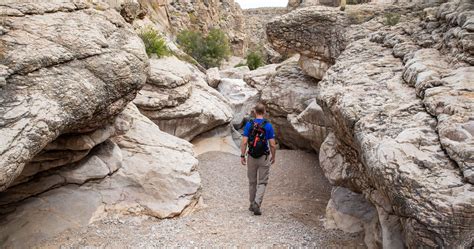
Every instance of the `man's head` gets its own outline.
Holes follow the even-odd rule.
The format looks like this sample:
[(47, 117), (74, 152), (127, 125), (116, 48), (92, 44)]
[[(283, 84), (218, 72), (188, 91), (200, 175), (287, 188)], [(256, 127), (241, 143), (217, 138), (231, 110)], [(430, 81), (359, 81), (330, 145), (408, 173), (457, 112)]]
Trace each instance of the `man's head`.
[(254, 110), (256, 115), (259, 116), (263, 116), (266, 112), (265, 106), (261, 103), (258, 103), (255, 107), (255, 109)]

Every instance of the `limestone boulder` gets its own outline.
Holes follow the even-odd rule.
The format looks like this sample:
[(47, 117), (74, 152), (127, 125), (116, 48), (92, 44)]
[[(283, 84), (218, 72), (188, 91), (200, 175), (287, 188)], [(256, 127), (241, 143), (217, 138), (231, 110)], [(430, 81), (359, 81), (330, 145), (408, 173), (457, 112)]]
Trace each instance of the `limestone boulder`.
[[(274, 127), (277, 138), (282, 144), (291, 148), (297, 148), (311, 150), (314, 148), (319, 149), (318, 142), (324, 140), (324, 137), (319, 137), (320, 132), (313, 133), (321, 123), (320, 120), (325, 118), (318, 116), (323, 112), (314, 113), (314, 108), (318, 108), (316, 102), (304, 113), (305, 109), (313, 102), (317, 92), (317, 81), (313, 78), (305, 75), (298, 66), (296, 62), (285, 63), (279, 66), (274, 75), (265, 86), (262, 92), (261, 100), (266, 104), (270, 120)], [(311, 138), (317, 137), (314, 141)], [(316, 117), (316, 121), (311, 119)]]
[(305, 72), (317, 79), (321, 79), (327, 69), (334, 63), (336, 59), (346, 46), (348, 42), (347, 36), (345, 33), (345, 27), (351, 24), (345, 13), (335, 8), (320, 6), (314, 6), (295, 10), (274, 19), (267, 24), (266, 29), (268, 40), (275, 50), (282, 54), (301, 53), (300, 64)]
[(216, 67), (212, 68), (211, 68), (206, 71), (207, 81), (210, 87), (217, 88), (221, 80), (220, 74), (219, 73), (219, 69)]
[(328, 203), (326, 210), (325, 228), (330, 229), (339, 229), (349, 233), (355, 233), (364, 231), (365, 236), (364, 241), (368, 248), (374, 249), (378, 248), (382, 248), (382, 232), (379, 226), (378, 216), (376, 208), (360, 194), (352, 192), (348, 189), (341, 187), (335, 187), (331, 192), (331, 198)]
[(154, 60), (151, 60), (150, 75), (144, 88), (140, 92), (134, 102), (143, 114), (149, 118), (159, 126), (162, 131), (189, 141), (198, 135), (217, 127), (231, 122), (233, 116), (231, 107), (227, 99), (222, 96), (218, 91), (208, 85), (206, 81), (206, 75), (191, 64), (180, 60), (172, 56)]
[(31, 181), (15, 186), (0, 194), (0, 210), (2, 222), (0, 229), (0, 238), (4, 247), (30, 247), (47, 238), (51, 238), (68, 229), (77, 229), (88, 225), (109, 215), (145, 215), (160, 218), (179, 216), (184, 210), (192, 209), (199, 198), (200, 176), (196, 169), (198, 163), (190, 143), (161, 131), (154, 123), (141, 114), (134, 105), (131, 104), (116, 118), (128, 128), (125, 134), (116, 136), (95, 147), (86, 158), (77, 163), (61, 167)]
[(259, 100), (260, 96), (259, 92), (255, 89), (249, 86), (248, 86), (246, 82), (240, 79), (231, 79), (223, 78), (218, 86), (218, 90), (222, 95), (228, 99), (231, 105), (233, 113), (233, 118), (232, 123), (235, 127), (239, 128), (243, 126), (244, 118), (249, 117), (252, 110), (255, 106)]
[(1, 52), (0, 79), (1, 77), (0, 107), (0, 190), (5, 190), (22, 172), (25, 164), (29, 162), (44, 148), (61, 134), (91, 132), (103, 126), (116, 115), (122, 111), (126, 104), (134, 98), (138, 90), (145, 84), (148, 68), (148, 59), (141, 40), (115, 10), (90, 8), (87, 3), (63, 1), (63, 2), (33, 3), (25, 4), (11, 3), (0, 6), (1, 12), (6, 14), (2, 16), (2, 31), (0, 35)]
[(276, 68), (280, 65), (278, 64), (270, 64), (258, 68), (249, 72), (244, 75), (244, 81), (250, 86), (256, 89), (260, 92), (264, 89), (268, 82), (276, 72)]
[(249, 72), (250, 72), (250, 70), (248, 66), (242, 66), (238, 67), (221, 70), (219, 73), (221, 78), (238, 79), (243, 79), (245, 74)]

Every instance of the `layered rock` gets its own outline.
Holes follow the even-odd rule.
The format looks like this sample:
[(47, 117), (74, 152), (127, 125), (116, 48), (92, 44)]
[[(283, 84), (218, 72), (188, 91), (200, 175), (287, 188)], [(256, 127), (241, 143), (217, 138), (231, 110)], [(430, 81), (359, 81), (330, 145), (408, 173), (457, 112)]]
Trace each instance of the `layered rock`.
[(267, 24), (266, 32), (269, 41), (277, 51), (283, 54), (298, 53), (301, 55), (300, 60), (300, 65), (305, 73), (317, 79), (322, 79), (325, 72), (335, 61), (338, 56), (347, 44), (347, 41), (344, 29), (350, 22), (343, 12), (333, 8), (318, 6), (314, 6), (293, 11), (285, 15), (276, 18)]
[[(372, 21), (344, 29), (344, 19), (339, 12), (328, 13), (325, 18), (321, 18), (315, 7), (295, 11), (274, 21), (275, 27), (268, 26), (267, 31), (277, 49), (293, 49), (298, 52), (312, 56), (318, 60), (329, 58), (329, 68), (318, 85), (317, 100), (334, 133), (328, 136), (320, 149), (320, 164), (331, 183), (361, 193), (376, 207), (381, 233), (379, 239), (384, 247), (467, 247), (472, 246), (474, 189), (470, 181), (471, 136), (469, 131), (473, 105), (468, 96), (472, 92), (469, 41), (469, 21), (472, 14), (472, 5), (466, 1), (455, 1), (443, 5), (437, 10), (425, 9), (426, 21), (418, 26), (414, 16), (418, 10), (413, 8), (414, 13), (402, 12), (401, 23), (392, 28), (383, 25), (384, 18), (375, 16)], [(336, 43), (329, 44), (327, 31), (314, 32), (324, 26), (339, 26), (342, 37), (334, 33)], [(304, 20), (308, 23), (292, 32), (289, 28)], [(316, 74), (305, 72), (319, 79), (321, 74)], [(370, 35), (371, 39), (366, 36), (374, 29), (378, 31)], [(424, 49), (432, 46), (440, 50)], [(457, 35), (448, 35), (456, 29)], [(318, 51), (317, 47), (323, 47), (322, 53)]]
[(190, 64), (179, 60), (175, 57), (167, 57), (160, 59), (154, 59), (150, 60), (150, 75), (144, 88), (138, 94), (134, 102), (143, 114), (156, 123), (163, 131), (189, 141), (198, 135), (211, 130), (219, 126), (227, 124), (231, 121), (233, 116), (232, 111), (227, 100), (214, 89), (210, 87), (206, 81), (206, 75), (200, 72), (197, 68)]
[[(75, 1), (57, 3), (47, 3), (1, 4), (0, 10), (3, 14), (0, 41), (2, 58), (0, 68), (1, 87), (0, 96), (0, 190), (0, 211), (2, 223), (0, 230), (2, 246), (11, 247), (31, 247), (41, 240), (55, 235), (67, 229), (85, 226), (111, 213), (120, 214), (146, 215), (162, 218), (177, 216), (186, 209), (192, 209), (199, 195), (200, 177), (196, 170), (197, 162), (190, 143), (162, 132), (154, 123), (141, 114), (133, 104), (128, 104), (143, 86), (149, 73), (149, 63), (142, 41), (116, 11), (108, 8)], [(185, 91), (164, 91), (159, 94), (161, 106), (173, 106), (184, 102), (192, 94)], [(160, 82), (165, 80), (176, 89), (187, 84), (174, 75), (154, 70), (153, 83), (160, 86)], [(145, 106), (153, 106), (157, 103), (143, 100)]]
[[(2, 61), (0, 77), (4, 83), (0, 95), (1, 130), (0, 137), (0, 190), (6, 189), (22, 172), (25, 164), (31, 161), (40, 151), (61, 134), (92, 132), (101, 127), (114, 116), (118, 114), (144, 84), (148, 67), (148, 60), (141, 41), (117, 13), (109, 9), (104, 11), (89, 8), (86, 4), (68, 2), (64, 3), (9, 4), (1, 6), (4, 20), (0, 40), (2, 48)], [(55, 158), (64, 160), (58, 165), (67, 163), (62, 155), (43, 154), (37, 157), (36, 163)], [(79, 154), (69, 157), (69, 162), (75, 161), (84, 155)]]
[[(109, 213), (122, 214), (147, 215), (160, 218), (173, 217), (180, 214), (184, 209), (193, 207), (196, 203), (197, 193), (200, 188), (200, 177), (196, 170), (198, 162), (193, 154), (192, 145), (185, 141), (160, 131), (156, 125), (140, 113), (134, 105), (130, 104), (127, 108), (116, 120), (116, 124), (121, 124), (126, 134), (115, 136), (98, 146), (83, 160), (77, 163), (64, 166), (57, 170), (49, 171), (32, 181), (14, 187), (0, 194), (0, 213), (5, 213), (2, 217), (3, 224), (0, 228), (0, 232), (3, 245), (9, 247), (18, 247), (31, 246), (42, 240), (53, 236), (67, 229), (85, 226), (104, 217)], [(26, 193), (32, 193), (33, 189), (37, 191), (33, 196), (27, 198)], [(45, 187), (54, 188), (46, 192)]]
[(261, 51), (266, 59), (268, 63), (278, 63), (282, 61), (282, 56), (271, 47), (267, 41), (266, 32), (265, 32), (267, 23), (271, 20), (276, 17), (287, 13), (289, 11), (285, 8), (257, 8), (253, 9), (248, 9), (242, 10), (245, 18), (245, 28), (246, 38), (248, 41), (248, 51)]
[(232, 0), (208, 0), (189, 1), (173, 0), (168, 3), (169, 13), (168, 15), (171, 26), (175, 29), (175, 33), (184, 29), (199, 30), (206, 33), (213, 28), (218, 28), (223, 30), (228, 35), (234, 55), (242, 56), (245, 55), (247, 46), (245, 38), (244, 23), (244, 18), (240, 6)]
[(260, 98), (259, 92), (255, 89), (247, 85), (247, 83), (241, 79), (235, 79), (223, 78), (218, 87), (218, 91), (225, 97), (228, 99), (231, 105), (234, 116), (232, 122), (235, 127), (239, 128), (243, 126), (244, 118), (250, 116), (252, 110), (256, 105)]
[(312, 150), (312, 149), (319, 150), (319, 147), (326, 135), (326, 127), (324, 117), (320, 108), (315, 101), (317, 81), (310, 77), (303, 74), (296, 62), (290, 61), (279, 66), (273, 76), (268, 82), (263, 89), (261, 98), (262, 102), (266, 104), (271, 121), (274, 126), (277, 138), (283, 144), (291, 148), (296, 148)]

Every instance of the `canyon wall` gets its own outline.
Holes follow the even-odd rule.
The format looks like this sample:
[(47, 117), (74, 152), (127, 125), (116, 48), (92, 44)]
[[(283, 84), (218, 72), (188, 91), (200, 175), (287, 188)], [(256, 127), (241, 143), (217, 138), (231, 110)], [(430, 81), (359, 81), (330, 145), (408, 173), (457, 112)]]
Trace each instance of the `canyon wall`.
[[(472, 122), (474, 101), (471, 96), (474, 91), (474, 51), (472, 47), (474, 40), (472, 25), (474, 5), (471, 1), (459, 0), (439, 5), (435, 3), (430, 6), (409, 5), (377, 7), (376, 13), (372, 5), (349, 6), (344, 13), (337, 9), (318, 6), (298, 9), (267, 24), (267, 35), (275, 50), (284, 52), (291, 51), (301, 54), (300, 64), (307, 74), (321, 80), (318, 84), (316, 98), (332, 131), (321, 146), (319, 155), (321, 167), (332, 184), (344, 187), (364, 196), (378, 216), (378, 226), (366, 231), (367, 245), (372, 248), (430, 247), (453, 248), (468, 248), (473, 246), (474, 222), (474, 192), (472, 172), (474, 154)], [(398, 13), (400, 17), (399, 23), (387, 23), (387, 13)], [(375, 233), (375, 237), (367, 239), (370, 232)], [(334, 205), (327, 210), (334, 210)]]

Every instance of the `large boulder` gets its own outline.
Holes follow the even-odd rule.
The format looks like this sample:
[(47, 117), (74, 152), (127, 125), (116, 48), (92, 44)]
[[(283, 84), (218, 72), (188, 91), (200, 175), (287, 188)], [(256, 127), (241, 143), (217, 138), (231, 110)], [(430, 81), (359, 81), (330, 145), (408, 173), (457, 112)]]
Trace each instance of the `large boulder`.
[(267, 36), (270, 43), (280, 54), (301, 53), (300, 64), (305, 73), (317, 79), (321, 79), (328, 68), (334, 63), (336, 59), (346, 46), (348, 41), (345, 34), (345, 29), (350, 23), (344, 12), (334, 8), (319, 6), (298, 9), (287, 14), (278, 17), (269, 22), (266, 27)]
[(145, 86), (139, 93), (134, 102), (143, 114), (156, 123), (163, 131), (189, 141), (198, 135), (217, 127), (231, 122), (233, 116), (229, 102), (206, 82), (206, 76), (194, 66), (172, 56), (159, 59), (154, 59), (150, 60), (150, 75)]
[(103, 10), (91, 8), (85, 3), (66, 2), (59, 3), (4, 4), (0, 7), (2, 14), (2, 30), (0, 34), (0, 54), (2, 58), (0, 68), (0, 121), (2, 128), (0, 134), (0, 190), (6, 189), (22, 172), (25, 164), (31, 161), (49, 143), (62, 134), (71, 133), (88, 133), (100, 128), (109, 120), (122, 111), (126, 104), (133, 99), (145, 82), (148, 69), (148, 60), (143, 44), (130, 27), (115, 10), (107, 9)]
[[(50, 238), (68, 229), (76, 229), (101, 219), (111, 213), (117, 215), (127, 214), (152, 216), (159, 218), (177, 217), (184, 209), (191, 209), (196, 204), (200, 187), (200, 177), (196, 169), (198, 162), (195, 157), (190, 143), (160, 131), (156, 125), (140, 113), (134, 105), (130, 104), (124, 112), (117, 117), (117, 122), (123, 125), (126, 134), (115, 136), (95, 148), (85, 160), (48, 172), (35, 180), (15, 186), (0, 195), (0, 211), (3, 215), (0, 230), (2, 245), (8, 247), (31, 247), (46, 238)], [(34, 196), (27, 197), (24, 193), (31, 193), (35, 191)]]
[(241, 79), (233, 79), (223, 78), (220, 83), (218, 87), (218, 91), (225, 97), (229, 100), (233, 111), (234, 117), (232, 123), (235, 127), (239, 128), (243, 126), (244, 119), (250, 116), (251, 112), (259, 100), (260, 96), (259, 92), (255, 89), (247, 85), (247, 83)]
[[(314, 149), (318, 150), (325, 136), (325, 124), (324, 118), (318, 110), (317, 103), (314, 102), (317, 92), (317, 82), (314, 78), (304, 75), (295, 61), (284, 63), (277, 68), (276, 72), (266, 85), (262, 92), (261, 100), (266, 104), (271, 121), (274, 126), (277, 138), (282, 144), (291, 148), (297, 148), (310, 150)], [(318, 131), (322, 128), (322, 132)]]

